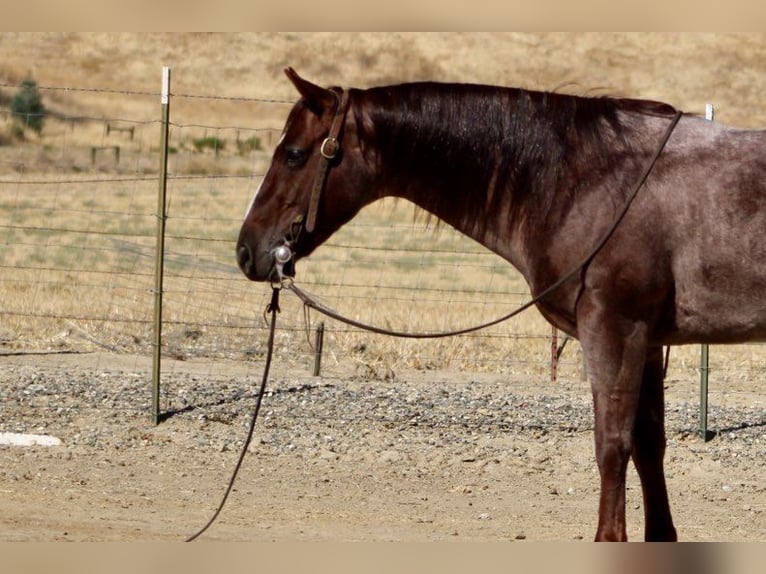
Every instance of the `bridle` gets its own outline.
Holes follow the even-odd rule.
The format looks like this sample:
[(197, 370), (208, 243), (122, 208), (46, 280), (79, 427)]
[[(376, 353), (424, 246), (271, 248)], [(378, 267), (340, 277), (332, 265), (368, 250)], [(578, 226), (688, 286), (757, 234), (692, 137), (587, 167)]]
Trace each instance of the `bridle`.
[(329, 167), (340, 151), (340, 134), (347, 113), (349, 97), (348, 90), (343, 90), (340, 96), (334, 91), (338, 104), (328, 135), (323, 141), (320, 147), (320, 165), (312, 190), (305, 225), (301, 216), (294, 221), (282, 244), (272, 250), (280, 282), (272, 285), (272, 298), (264, 314), (271, 314), (266, 360), (255, 407), (252, 414), (247, 435), (236, 464), (224, 494), (216, 510), (206, 524), (185, 541), (193, 541), (203, 534), (215, 521), (221, 512), (230, 494), (252, 439), (267, 384), (274, 347), (276, 316), (280, 311), (279, 304), (279, 294), (283, 284), (288, 283), (291, 278), (284, 276), (284, 267), (293, 257), (292, 247), (297, 240), (303, 227), (309, 234), (314, 230), (321, 196), (327, 177)]
[(336, 91), (332, 91), (337, 100), (337, 106), (328, 135), (323, 141), (319, 149), (319, 167), (312, 188), (305, 222), (301, 215), (294, 221), (282, 244), (276, 247), (272, 252), (275, 262), (275, 266), (280, 282), (284, 281), (287, 277), (284, 271), (284, 267), (294, 256), (293, 246), (297, 241), (302, 229), (311, 234), (315, 228), (321, 198), (325, 185), (330, 167), (340, 152), (340, 133), (344, 124), (349, 105), (349, 90), (341, 90), (340, 96)]

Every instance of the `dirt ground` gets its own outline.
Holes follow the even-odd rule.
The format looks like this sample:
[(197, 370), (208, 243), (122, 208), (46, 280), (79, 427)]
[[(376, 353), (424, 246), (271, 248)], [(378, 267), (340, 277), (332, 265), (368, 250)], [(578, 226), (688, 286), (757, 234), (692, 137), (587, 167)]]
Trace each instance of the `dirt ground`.
[[(342, 372), (313, 378), (297, 367), (275, 365), (254, 438), (228, 503), (218, 520), (200, 540), (235, 541), (484, 541), (591, 540), (595, 531), (598, 477), (593, 457), (591, 412), (587, 384), (579, 381), (549, 381), (454, 372), (405, 372), (388, 381), (359, 380)], [(179, 541), (201, 529), (219, 503), (245, 437), (262, 364), (226, 362), (211, 376), (209, 362), (167, 362), (162, 399), (167, 418), (156, 427), (148, 419), (149, 392), (147, 359), (122, 355), (5, 355), (0, 358), (0, 432), (51, 434), (63, 440), (61, 447), (0, 447), (0, 541)], [(719, 432), (707, 443), (696, 435), (696, 397), (684, 396), (670, 380), (667, 399), (668, 435), (667, 474), (676, 524), (682, 540), (757, 541), (766, 539), (766, 489), (763, 470), (766, 441), (762, 393), (737, 393), (724, 409), (711, 405), (711, 426)], [(629, 537), (641, 540), (643, 520), (638, 480), (631, 466), (628, 493)]]

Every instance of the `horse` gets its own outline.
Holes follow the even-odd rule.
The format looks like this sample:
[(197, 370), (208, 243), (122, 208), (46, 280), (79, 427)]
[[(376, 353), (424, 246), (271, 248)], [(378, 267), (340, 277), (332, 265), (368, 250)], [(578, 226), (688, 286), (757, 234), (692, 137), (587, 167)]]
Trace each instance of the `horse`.
[(580, 341), (593, 400), (595, 456), (600, 478), (596, 541), (627, 541), (625, 507), (627, 466), (632, 458), (642, 486), (645, 541), (677, 541), (665, 480), (664, 367), (663, 347), (691, 343), (733, 343), (766, 339), (766, 241), (766, 131), (733, 128), (679, 111), (669, 104), (643, 99), (577, 95), (465, 83), (414, 82), (364, 89), (317, 86), (288, 68), (284, 71), (298, 93), (269, 167), (246, 212), (235, 249), (239, 267), (251, 281), (274, 281), (294, 276), (296, 260), (309, 255), (366, 205), (385, 196), (403, 198), (503, 257), (525, 277), (540, 313), (554, 326)]

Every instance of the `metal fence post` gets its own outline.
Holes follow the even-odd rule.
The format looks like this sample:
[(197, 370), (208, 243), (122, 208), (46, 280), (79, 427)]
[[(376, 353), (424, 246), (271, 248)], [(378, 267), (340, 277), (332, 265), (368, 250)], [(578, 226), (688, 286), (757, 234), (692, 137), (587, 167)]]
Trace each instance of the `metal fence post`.
[(313, 376), (319, 376), (321, 371), (321, 364), (323, 349), (324, 327), (324, 322), (321, 322), (317, 325), (315, 337), (315, 352), (314, 359)]
[[(706, 344), (701, 345), (700, 368), (700, 434), (704, 442), (708, 440), (708, 386), (709, 364), (709, 346)], [(711, 104), (706, 104), (706, 111), (705, 116), (707, 120), (712, 121), (714, 118), (714, 106)]]
[(703, 344), (701, 346), (700, 369), (700, 428), (699, 426), (700, 434), (704, 441), (708, 441), (708, 385), (709, 363), (709, 345)]
[(157, 224), (154, 297), (154, 328), (152, 378), (152, 419), (155, 425), (160, 422), (160, 383), (161, 363), (163, 284), (166, 211), (166, 195), (167, 173), (169, 119), (170, 95), (170, 67), (162, 67), (162, 76), (161, 108), (162, 112), (160, 142), (159, 184), (157, 210)]
[(559, 353), (558, 348), (558, 332), (556, 327), (552, 326), (550, 345), (550, 351), (551, 355), (550, 362), (550, 374), (551, 382), (555, 382), (557, 381)]

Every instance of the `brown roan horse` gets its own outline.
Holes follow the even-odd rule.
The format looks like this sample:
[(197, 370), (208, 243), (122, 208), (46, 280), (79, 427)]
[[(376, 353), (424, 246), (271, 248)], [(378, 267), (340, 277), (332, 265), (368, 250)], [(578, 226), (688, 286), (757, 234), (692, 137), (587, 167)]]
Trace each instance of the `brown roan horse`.
[[(595, 452), (601, 480), (597, 540), (626, 540), (625, 485), (628, 461), (632, 458), (643, 487), (646, 540), (676, 540), (663, 470), (665, 445), (662, 346), (692, 343), (727, 343), (766, 338), (766, 131), (733, 129), (698, 117), (683, 115), (624, 217), (614, 224), (635, 184), (657, 152), (677, 112), (670, 105), (649, 101), (604, 97), (584, 97), (491, 86), (422, 82), (363, 89), (323, 88), (285, 70), (301, 97), (290, 112), (270, 167), (245, 216), (236, 248), (238, 262), (245, 275), (255, 281), (277, 280), (276, 249), (286, 245), (293, 256), (282, 271), (293, 274), (295, 259), (307, 256), (366, 205), (384, 196), (403, 197), (505, 258), (523, 274), (534, 296), (579, 266), (579, 271), (536, 304), (538, 309), (553, 325), (580, 340), (594, 403)], [(611, 229), (607, 242), (590, 258), (592, 247)]]

